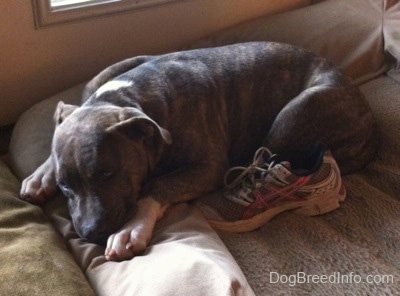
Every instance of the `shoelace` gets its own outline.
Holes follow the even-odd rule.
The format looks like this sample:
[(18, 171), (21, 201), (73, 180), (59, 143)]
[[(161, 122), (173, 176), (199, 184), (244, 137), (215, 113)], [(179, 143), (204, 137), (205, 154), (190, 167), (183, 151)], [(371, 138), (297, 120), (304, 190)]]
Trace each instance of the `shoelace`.
[[(255, 178), (258, 172), (262, 179), (267, 176), (276, 163), (275, 164), (274, 158), (277, 154), (272, 154), (270, 150), (265, 147), (260, 147), (256, 152), (254, 156), (252, 164), (247, 167), (239, 166), (233, 167), (226, 172), (224, 179), (225, 186), (229, 193), (235, 196), (235, 201), (240, 202), (244, 197), (246, 200), (243, 201), (243, 203), (248, 204), (248, 202), (252, 202), (252, 200), (247, 200), (244, 196), (240, 193), (247, 192), (256, 187), (257, 181), (261, 178)], [(228, 181), (229, 176), (236, 171), (242, 171), (239, 175), (231, 181)], [(268, 160), (269, 161), (265, 162), (264, 153), (268, 154)], [(260, 165), (260, 156), (263, 159)]]

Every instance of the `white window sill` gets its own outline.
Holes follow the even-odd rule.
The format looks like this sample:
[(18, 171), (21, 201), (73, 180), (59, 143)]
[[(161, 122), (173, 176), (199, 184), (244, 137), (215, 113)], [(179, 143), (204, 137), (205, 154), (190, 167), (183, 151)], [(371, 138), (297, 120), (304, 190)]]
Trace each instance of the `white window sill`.
[(61, 6), (51, 6), (50, 0), (32, 0), (35, 20), (35, 24), (36, 28), (45, 27), (68, 22), (77, 21), (94, 17), (98, 17), (131, 10), (136, 10), (178, 1), (187, 1), (185, 0), (110, 0), (91, 3), (84, 3)]

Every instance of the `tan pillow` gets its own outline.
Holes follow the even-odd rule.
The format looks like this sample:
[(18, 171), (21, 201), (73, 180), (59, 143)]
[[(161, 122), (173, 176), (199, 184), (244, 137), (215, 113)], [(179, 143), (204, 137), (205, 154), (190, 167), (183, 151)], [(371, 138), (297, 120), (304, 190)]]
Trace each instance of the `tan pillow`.
[(382, 31), (382, 0), (330, 0), (300, 9), (262, 18), (225, 30), (214, 35), (194, 43), (189, 47), (206, 47), (239, 42), (256, 41), (271, 41), (288, 43), (305, 48), (328, 59), (343, 70), (358, 83), (374, 78), (388, 69), (385, 59)]
[[(78, 237), (73, 228), (68, 216), (65, 198), (59, 195), (47, 203), (44, 208), (47, 215), (64, 238), (77, 262), (85, 273), (97, 295), (141, 295), (145, 296), (152, 295), (200, 296), (241, 295), (255, 295), (238, 265), (215, 232), (211, 229), (197, 208), (184, 204), (172, 207), (168, 211), (165, 218), (158, 224), (152, 241), (149, 248), (143, 256), (138, 256), (131, 260), (118, 263), (104, 261), (104, 247), (88, 243)], [(53, 115), (57, 102), (61, 100), (68, 103), (79, 103), (83, 85), (79, 85), (49, 99), (42, 101), (23, 114), (17, 123), (11, 140), (10, 151), (10, 160), (12, 168), (21, 179), (30, 174), (49, 155), (51, 139), (54, 127)], [(66, 279), (71, 275), (66, 274)]]
[(18, 199), (18, 195), (20, 184), (4, 163), (0, 161), (0, 290), (0, 295), (27, 295), (31, 296), (52, 295), (57, 296), (72, 295), (85, 295), (89, 296), (94, 294), (84, 275), (76, 264), (73, 258), (66, 248), (62, 240), (42, 211), (37, 207)]

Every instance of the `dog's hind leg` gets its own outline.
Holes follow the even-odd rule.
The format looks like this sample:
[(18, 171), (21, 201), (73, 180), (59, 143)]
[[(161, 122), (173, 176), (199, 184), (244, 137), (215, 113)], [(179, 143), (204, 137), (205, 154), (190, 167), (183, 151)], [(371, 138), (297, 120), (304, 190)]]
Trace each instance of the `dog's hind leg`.
[(274, 121), (265, 141), (264, 145), (270, 148), (273, 152), (284, 153), (307, 150), (315, 141), (320, 141), (329, 146), (343, 173), (348, 173), (364, 167), (374, 156), (377, 149), (377, 135), (376, 124), (369, 106), (359, 91), (350, 87), (316, 86), (305, 90), (283, 108)]

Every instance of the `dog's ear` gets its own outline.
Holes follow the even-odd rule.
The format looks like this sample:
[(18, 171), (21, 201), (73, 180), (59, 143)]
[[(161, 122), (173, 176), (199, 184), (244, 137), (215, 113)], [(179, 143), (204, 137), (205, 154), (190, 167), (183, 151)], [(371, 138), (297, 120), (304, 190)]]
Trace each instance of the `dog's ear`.
[(158, 140), (162, 139), (164, 143), (168, 144), (172, 143), (171, 135), (168, 131), (160, 126), (154, 121), (148, 117), (143, 114), (140, 116), (134, 116), (115, 124), (107, 129), (110, 132), (116, 131), (124, 135), (133, 140), (142, 140), (147, 144), (151, 144)]
[(74, 110), (78, 108), (78, 106), (66, 104), (64, 102), (60, 101), (57, 106), (56, 109), (54, 116), (54, 120), (57, 126), (61, 124)]

